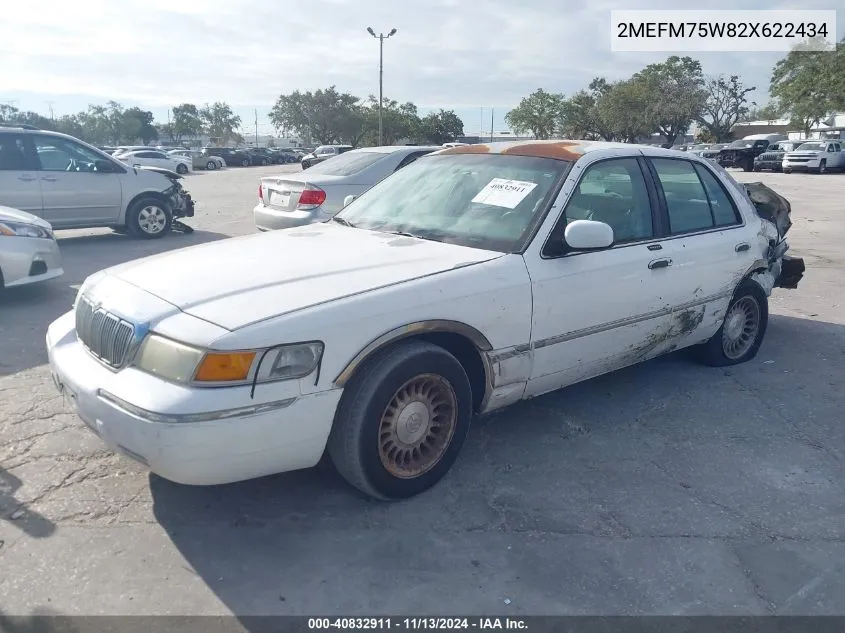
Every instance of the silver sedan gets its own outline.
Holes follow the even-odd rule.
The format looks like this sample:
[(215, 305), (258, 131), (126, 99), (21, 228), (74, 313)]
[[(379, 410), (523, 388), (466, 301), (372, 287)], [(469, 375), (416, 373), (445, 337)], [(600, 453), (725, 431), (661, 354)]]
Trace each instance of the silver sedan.
[(46, 221), (26, 212), (8, 207), (0, 206), (0, 289), (14, 287), (46, 280), (60, 276), (64, 273), (58, 245), (53, 234), (51, 225)]
[(262, 231), (288, 228), (328, 220), (342, 209), (347, 196), (359, 196), (386, 177), (422, 156), (443, 148), (439, 146), (385, 146), (351, 150), (310, 167), (300, 172), (262, 178), (259, 187), (259, 201), (253, 210), (256, 227)]

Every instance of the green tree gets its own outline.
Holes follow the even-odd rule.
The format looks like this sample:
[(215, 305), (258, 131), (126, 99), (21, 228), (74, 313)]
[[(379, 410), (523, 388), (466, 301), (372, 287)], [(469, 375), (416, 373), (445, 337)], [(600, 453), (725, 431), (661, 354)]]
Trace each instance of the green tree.
[(215, 139), (221, 144), (225, 145), (232, 141), (240, 143), (243, 139), (237, 131), (240, 127), (242, 122), (241, 117), (235, 114), (227, 103), (218, 101), (211, 104), (207, 104), (198, 111), (199, 116), (203, 123), (205, 132), (211, 137)]
[(537, 139), (548, 139), (554, 135), (562, 115), (564, 99), (562, 95), (548, 92), (540, 88), (527, 97), (523, 98), (517, 107), (509, 111), (505, 117), (506, 122), (515, 132), (520, 133), (530, 132)]
[(418, 141), (438, 145), (448, 142), (452, 142), (464, 135), (463, 122), (454, 111), (441, 109), (439, 111), (430, 113), (420, 120)]
[(668, 146), (674, 145), (677, 138), (684, 135), (701, 112), (707, 97), (704, 87), (705, 83), (700, 62), (690, 57), (671, 56), (661, 63), (650, 64), (631, 78), (634, 82), (641, 85), (649, 126), (658, 131), (665, 137)]
[(359, 139), (364, 133), (366, 112), (362, 112), (358, 97), (350, 94), (338, 92), (334, 85), (326, 89), (306, 92), (296, 91), (287, 95), (280, 95), (269, 116), (272, 123), (277, 130), (287, 129), (321, 144), (330, 144)]
[[(412, 139), (418, 136), (420, 128), (420, 120), (417, 113), (417, 107), (411, 102), (400, 104), (396, 101), (384, 98), (382, 110), (383, 145), (393, 145), (403, 139)], [(357, 117), (351, 117), (351, 121), (358, 120), (361, 127), (358, 134), (350, 136), (345, 136), (345, 142), (355, 145), (378, 146), (378, 126), (379, 110), (377, 97), (370, 95), (367, 101), (359, 106)]]
[(818, 42), (807, 41), (790, 51), (785, 58), (778, 61), (773, 69), (769, 89), (770, 95), (779, 101), (784, 111), (790, 114), (792, 123), (799, 126), (806, 132), (834, 111), (845, 108), (845, 39), (837, 45), (835, 51), (818, 50)]
[(760, 107), (751, 107), (742, 120), (745, 121), (772, 121), (781, 118), (784, 113), (783, 106), (776, 100), (774, 100), (764, 106)]
[(598, 106), (599, 100), (609, 92), (610, 84), (603, 77), (597, 77), (592, 80), (587, 89), (576, 92), (573, 96), (563, 101), (561, 116), (558, 122), (558, 130), (561, 135), (568, 138), (577, 139), (615, 141), (616, 137), (614, 132), (603, 118)]
[(644, 136), (648, 136), (657, 128), (649, 110), (649, 92), (644, 82), (631, 79), (607, 84), (596, 101), (596, 111), (600, 122), (604, 129), (610, 131), (609, 135), (622, 141), (632, 143)]
[(718, 142), (723, 142), (732, 138), (732, 130), (735, 124), (744, 118), (748, 113), (750, 107), (757, 104), (748, 101), (748, 94), (754, 91), (756, 87), (745, 87), (737, 75), (728, 76), (720, 75), (707, 80), (705, 86), (707, 97), (697, 121)]
[(172, 119), (170, 123), (163, 126), (162, 130), (167, 136), (171, 142), (177, 145), (181, 144), (184, 137), (189, 136), (197, 136), (201, 134), (203, 130), (203, 122), (199, 110), (196, 105), (189, 103), (184, 103), (172, 108)]
[(121, 116), (120, 127), (120, 135), (121, 139), (131, 143), (139, 139), (144, 145), (158, 138), (158, 131), (155, 126), (152, 112), (136, 107), (132, 107), (124, 111)]

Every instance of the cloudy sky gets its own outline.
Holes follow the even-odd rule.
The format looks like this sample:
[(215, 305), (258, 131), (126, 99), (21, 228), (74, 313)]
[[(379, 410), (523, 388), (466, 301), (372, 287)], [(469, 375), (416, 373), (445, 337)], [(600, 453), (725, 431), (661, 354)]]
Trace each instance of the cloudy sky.
[[(384, 32), (397, 27), (397, 34), (385, 42), (385, 97), (414, 102), (422, 109), (441, 107), (455, 109), (464, 120), (466, 132), (478, 131), (481, 120), (488, 131), (492, 109), (498, 130), (508, 109), (537, 87), (569, 94), (585, 86), (595, 75), (621, 79), (669, 53), (613, 53), (610, 49), (610, 9), (679, 9), (677, 0), (423, 0), (10, 0), (4, 3), (0, 25), (0, 101), (47, 114), (51, 106), (56, 116), (84, 109), (88, 103), (114, 100), (151, 109), (163, 121), (168, 107), (184, 102), (228, 101), (251, 129), (257, 108), (261, 134), (271, 131), (265, 115), (280, 93), (331, 86), (364, 97), (378, 91), (378, 42), (366, 33), (367, 25)], [(692, 53), (702, 61), (706, 74), (738, 73), (759, 89), (756, 99), (765, 103), (770, 70), (782, 53)], [(712, 0), (705, 8), (746, 9), (823, 9), (838, 8), (838, 39), (845, 33), (845, 0), (729, 0)]]

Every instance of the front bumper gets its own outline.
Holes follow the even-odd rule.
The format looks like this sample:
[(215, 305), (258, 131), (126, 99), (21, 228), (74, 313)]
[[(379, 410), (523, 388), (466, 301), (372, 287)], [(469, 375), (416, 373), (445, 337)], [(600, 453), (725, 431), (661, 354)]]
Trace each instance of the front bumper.
[(0, 287), (15, 287), (47, 280), (61, 276), (64, 272), (62, 266), (61, 256), (57, 242), (53, 239), (18, 237), (0, 237), (3, 241), (0, 251), (0, 270), (3, 282)]
[(76, 336), (73, 312), (68, 312), (49, 326), (46, 339), (50, 367), (54, 382), (62, 393), (68, 395), (79, 417), (111, 449), (135, 460), (166, 479), (184, 484), (205, 485), (229, 483), (314, 466), (323, 454), (341, 392), (337, 389), (301, 396), (297, 382), (293, 381), (258, 386), (255, 400), (249, 399), (249, 387), (199, 389), (173, 384), (132, 368), (114, 372), (96, 361), (84, 348)]
[(803, 258), (788, 256), (784, 255), (781, 261), (781, 271), (775, 282), (775, 287), (790, 289), (796, 289), (803, 276), (806, 268)]
[(782, 163), (782, 169), (801, 170), (815, 170), (819, 168), (821, 158), (816, 158), (814, 159), (805, 159), (801, 160), (791, 159), (784, 159)]
[(782, 160), (761, 160), (757, 159), (754, 163), (755, 169), (767, 170), (771, 170), (776, 171), (781, 169), (782, 164)]
[(320, 208), (311, 210), (301, 210), (285, 211), (272, 208), (261, 203), (258, 203), (253, 210), (255, 224), (258, 229), (264, 231), (290, 228), (325, 221), (330, 217), (322, 213)]

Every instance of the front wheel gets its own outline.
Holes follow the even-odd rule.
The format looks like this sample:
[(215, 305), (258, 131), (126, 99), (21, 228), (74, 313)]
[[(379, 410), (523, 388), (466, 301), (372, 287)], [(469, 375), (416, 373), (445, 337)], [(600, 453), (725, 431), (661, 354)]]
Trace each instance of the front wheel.
[(208, 161), (206, 165), (206, 169), (210, 171), (213, 170), (217, 169), (217, 163), (213, 161)]
[(792, 169), (787, 167), (783, 167), (781, 171), (785, 174), (791, 174), (793, 170)]
[(337, 411), (328, 444), (328, 452), (339, 473), (352, 485), (371, 497), (383, 500), (396, 500), (411, 497), (432, 487), (446, 474), (456, 459), (467, 435), (472, 417), (472, 395), (469, 380), (463, 367), (454, 356), (439, 346), (419, 341), (410, 341), (392, 347), (370, 360), (348, 383)]
[(178, 174), (183, 175), (188, 173), (188, 168), (185, 164), (181, 163), (177, 165), (177, 169), (176, 170)]
[(170, 232), (172, 221), (172, 215), (170, 211), (165, 205), (155, 198), (144, 198), (134, 203), (127, 213), (127, 225), (130, 232), (135, 236), (147, 239), (159, 238)]
[(247, 167), (250, 166), (250, 160), (246, 158), (244, 158), (241, 162), (241, 166), (243, 167)]
[(742, 166), (743, 171), (748, 172), (752, 171), (754, 166), (753, 161), (753, 159), (748, 159)]
[(727, 366), (743, 363), (755, 357), (762, 343), (767, 328), (768, 316), (768, 299), (761, 286), (753, 280), (747, 279), (738, 286), (726, 312), (722, 325), (709, 341), (695, 348), (699, 360), (709, 366)]
[(822, 159), (817, 170), (818, 175), (819, 174), (825, 174), (827, 171), (826, 160)]

